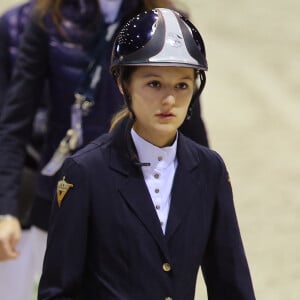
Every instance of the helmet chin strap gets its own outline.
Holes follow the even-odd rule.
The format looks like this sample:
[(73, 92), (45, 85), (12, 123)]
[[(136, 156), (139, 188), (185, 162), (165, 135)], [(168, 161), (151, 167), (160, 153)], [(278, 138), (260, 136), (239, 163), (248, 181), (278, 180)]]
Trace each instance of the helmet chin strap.
[(197, 99), (199, 98), (205, 86), (206, 80), (205, 72), (201, 70), (200, 70), (198, 74), (198, 75), (200, 79), (200, 84), (199, 88), (195, 91), (191, 100), (191, 102), (188, 109), (187, 113), (186, 120), (190, 120), (192, 115), (193, 106), (196, 100)]
[(129, 111), (131, 115), (131, 119), (134, 121), (136, 119), (135, 116), (134, 112), (133, 112), (131, 104), (132, 104), (131, 101), (131, 96), (129, 95), (128, 94), (127, 90), (124, 84), (123, 80), (121, 80), (121, 87), (123, 92), (123, 96), (125, 103), (126, 104)]

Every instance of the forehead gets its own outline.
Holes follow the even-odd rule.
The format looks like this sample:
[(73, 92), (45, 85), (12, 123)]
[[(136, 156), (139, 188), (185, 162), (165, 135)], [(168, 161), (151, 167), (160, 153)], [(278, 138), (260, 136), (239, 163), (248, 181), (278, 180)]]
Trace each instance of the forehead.
[(175, 78), (182, 79), (189, 79), (193, 80), (195, 77), (195, 71), (193, 68), (185, 67), (176, 67), (170, 66), (172, 67), (158, 66), (141, 66), (136, 69), (134, 73), (134, 77), (152, 77), (150, 76), (157, 77)]

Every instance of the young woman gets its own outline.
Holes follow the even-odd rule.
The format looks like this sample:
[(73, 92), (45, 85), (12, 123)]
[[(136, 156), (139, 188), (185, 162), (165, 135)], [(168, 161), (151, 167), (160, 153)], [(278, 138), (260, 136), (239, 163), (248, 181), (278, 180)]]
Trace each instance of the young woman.
[(229, 177), (223, 161), (217, 153), (197, 144), (177, 130), (190, 115), (193, 103), (204, 87), (207, 67), (204, 45), (199, 32), (189, 21), (170, 9), (156, 9), (141, 14), (130, 20), (117, 35), (113, 50), (111, 69), (127, 106), (114, 118), (112, 131), (100, 137), (66, 160), (60, 173), (55, 200), (53, 207), (42, 277), (39, 287), (39, 300), (54, 299), (118, 299), (122, 300), (159, 299), (193, 300), (198, 269), (202, 267), (210, 300), (251, 300), (255, 299), (234, 208)]

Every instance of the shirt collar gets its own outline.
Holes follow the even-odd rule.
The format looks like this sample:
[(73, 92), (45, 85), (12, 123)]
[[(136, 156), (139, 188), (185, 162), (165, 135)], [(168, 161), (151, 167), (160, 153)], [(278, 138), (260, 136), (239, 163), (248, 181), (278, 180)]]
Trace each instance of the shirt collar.
[(172, 163), (175, 161), (177, 148), (178, 133), (175, 140), (171, 146), (161, 148), (154, 145), (148, 142), (138, 135), (132, 127), (131, 134), (134, 144), (136, 148), (139, 159), (140, 162), (147, 163), (151, 163), (151, 168), (160, 169), (164, 169), (168, 167)]

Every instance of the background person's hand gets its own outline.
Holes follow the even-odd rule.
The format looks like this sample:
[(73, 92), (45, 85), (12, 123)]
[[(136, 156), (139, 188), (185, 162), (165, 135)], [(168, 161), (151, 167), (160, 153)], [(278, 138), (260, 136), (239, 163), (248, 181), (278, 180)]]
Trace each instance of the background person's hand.
[(21, 236), (21, 229), (20, 224), (17, 218), (10, 216), (6, 216), (4, 217), (0, 217), (0, 261), (5, 261), (5, 260), (17, 258), (19, 255), (15, 248)]

